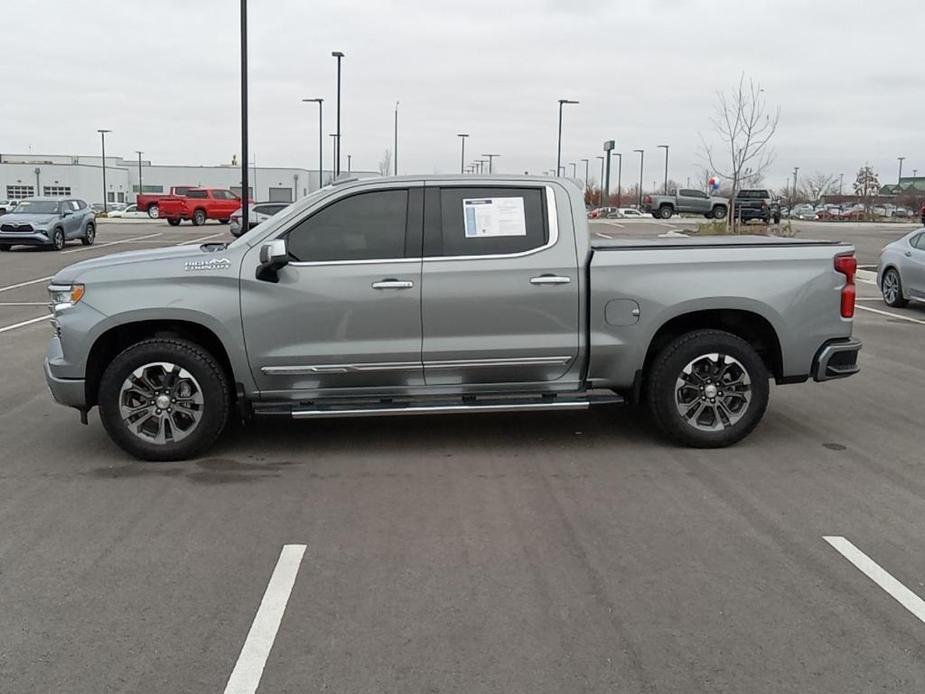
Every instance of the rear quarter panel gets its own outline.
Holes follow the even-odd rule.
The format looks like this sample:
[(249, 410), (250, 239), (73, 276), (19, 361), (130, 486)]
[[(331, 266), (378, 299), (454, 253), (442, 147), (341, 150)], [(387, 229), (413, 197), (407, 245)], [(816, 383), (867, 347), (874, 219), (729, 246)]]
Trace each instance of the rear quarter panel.
[[(840, 317), (840, 294), (846, 278), (834, 270), (834, 255), (853, 251), (852, 246), (801, 246), (770, 247), (627, 249), (594, 251), (591, 259), (590, 322), (591, 357), (588, 377), (602, 385), (625, 388), (632, 385), (636, 371), (642, 368), (649, 345), (658, 330), (674, 317), (703, 310), (728, 309), (748, 311), (763, 317), (774, 328), (780, 342), (784, 377), (809, 374), (815, 353), (827, 339), (851, 336), (852, 320)], [(637, 323), (619, 326), (607, 322), (607, 304), (615, 299), (637, 303), (639, 311)], [(617, 314), (611, 306), (610, 318)]]

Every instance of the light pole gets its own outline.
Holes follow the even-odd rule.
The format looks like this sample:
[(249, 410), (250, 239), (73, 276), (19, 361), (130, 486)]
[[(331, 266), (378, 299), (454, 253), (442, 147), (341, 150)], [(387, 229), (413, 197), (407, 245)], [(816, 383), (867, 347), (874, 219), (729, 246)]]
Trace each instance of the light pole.
[(480, 156), (487, 157), (488, 169), (488, 173), (491, 174), (493, 173), (493, 159), (500, 156), (500, 154), (492, 153), (488, 153), (486, 154), (484, 153)]
[(898, 157), (897, 158), (899, 162), (899, 169), (898, 174), (897, 185), (899, 185), (901, 181), (902, 175), (902, 170), (903, 162), (906, 157), (902, 156)]
[(577, 163), (575, 162), (570, 162), (569, 164), (572, 168), (572, 173), (571, 178), (575, 179), (576, 177), (577, 179)]
[(643, 186), (644, 166), (644, 149), (634, 149), (633, 151), (640, 154), (640, 174), (638, 195), (638, 199), (637, 203), (638, 209), (642, 210), (642, 190)]
[(309, 98), (301, 100), (304, 102), (313, 102), (318, 104), (319, 108), (318, 135), (319, 150), (318, 157), (318, 165), (319, 187), (320, 189), (323, 185), (323, 102), (323, 98)]
[(658, 148), (664, 148), (665, 152), (665, 159), (664, 182), (664, 194), (667, 195), (668, 193), (668, 171), (669, 149), (669, 145), (658, 145)]
[(328, 135), (332, 138), (332, 174), (336, 178), (336, 174), (333, 173), (336, 169), (337, 164), (336, 160), (337, 154), (337, 145), (338, 137), (337, 133), (332, 133)]
[(797, 192), (797, 184), (798, 172), (800, 167), (796, 166), (793, 173), (793, 182), (792, 195), (795, 199)]
[(622, 153), (613, 152), (613, 154), (618, 157), (618, 178), (617, 201), (617, 206), (618, 208), (622, 206)]
[(488, 163), (488, 160), (482, 159), (478, 159), (480, 160), (477, 160), (479, 164), (479, 173), (482, 174), (484, 173), (485, 167), (484, 165)]
[(340, 173), (340, 154), (341, 132), (341, 63), (344, 53), (340, 51), (333, 51), (331, 55), (336, 58), (337, 64), (336, 110), (336, 128), (335, 151), (335, 179)]
[(461, 159), (460, 172), (461, 174), (466, 173), (465, 168), (465, 142), (469, 135), (468, 133), (459, 133), (456, 137), (460, 138), (461, 146)]
[(242, 229), (249, 230), (249, 177), (248, 126), (248, 68), (247, 49), (248, 45), (247, 34), (247, 0), (240, 0), (240, 71), (241, 85), (240, 89), (241, 123), (241, 171)]
[(558, 129), (557, 152), (557, 162), (556, 175), (557, 177), (561, 175), (560, 173), (562, 169), (561, 160), (562, 123), (563, 104), (578, 104), (579, 102), (575, 100), (559, 99), (558, 102), (559, 107), (558, 114)]
[(588, 188), (589, 172), (589, 159), (583, 158), (580, 161), (584, 163), (585, 165), (584, 188), (586, 192)]
[(142, 159), (141, 159), (143, 152), (135, 150), (138, 156), (138, 181), (139, 179), (138, 188), (138, 193), (139, 195), (143, 194), (142, 173)]
[(105, 136), (106, 133), (113, 132), (108, 129), (99, 129), (97, 130), (101, 135), (102, 161), (102, 174), (103, 198), (104, 213), (108, 213), (107, 195), (106, 172)]
[(394, 155), (393, 159), (394, 163), (394, 175), (398, 176), (398, 112), (399, 102), (397, 99), (395, 103), (394, 120)]
[(843, 183), (844, 173), (840, 173), (839, 176), (839, 196), (842, 196), (843, 187)]
[(605, 157), (602, 155), (597, 155), (596, 159), (597, 158), (601, 160), (601, 176), (599, 186), (599, 207), (603, 207), (603, 197), (604, 175), (604, 163)]
[(348, 154), (347, 155), (348, 172), (349, 174), (352, 170), (352, 155)]

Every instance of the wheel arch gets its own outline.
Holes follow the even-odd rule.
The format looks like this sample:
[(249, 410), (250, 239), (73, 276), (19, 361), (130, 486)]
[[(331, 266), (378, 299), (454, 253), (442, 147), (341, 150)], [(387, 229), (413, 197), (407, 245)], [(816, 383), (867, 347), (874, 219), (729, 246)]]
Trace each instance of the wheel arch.
[(724, 308), (693, 311), (674, 316), (663, 323), (653, 335), (649, 343), (644, 360), (642, 374), (648, 373), (651, 363), (662, 349), (679, 336), (698, 329), (714, 329), (726, 331), (743, 339), (754, 348), (775, 379), (779, 381), (783, 379), (783, 358), (781, 344), (776, 330), (770, 321), (758, 313), (745, 309), (731, 309)]
[(177, 319), (155, 319), (127, 322), (111, 327), (97, 337), (88, 354), (85, 373), (85, 393), (87, 408), (98, 405), (98, 391), (103, 372), (115, 356), (132, 345), (149, 338), (166, 337), (186, 339), (199, 345), (210, 352), (219, 362), (231, 384), (235, 384), (235, 375), (229, 355), (218, 335), (208, 327), (193, 321)]

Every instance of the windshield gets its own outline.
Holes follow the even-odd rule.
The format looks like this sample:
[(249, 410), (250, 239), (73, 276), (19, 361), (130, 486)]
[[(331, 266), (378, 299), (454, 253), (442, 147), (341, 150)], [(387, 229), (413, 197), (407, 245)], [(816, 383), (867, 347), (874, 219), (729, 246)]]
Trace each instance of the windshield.
[(13, 212), (20, 214), (57, 214), (59, 209), (59, 203), (55, 201), (31, 201), (27, 200), (19, 203)]
[(747, 199), (762, 199), (770, 197), (768, 190), (742, 190), (737, 193), (737, 197)]

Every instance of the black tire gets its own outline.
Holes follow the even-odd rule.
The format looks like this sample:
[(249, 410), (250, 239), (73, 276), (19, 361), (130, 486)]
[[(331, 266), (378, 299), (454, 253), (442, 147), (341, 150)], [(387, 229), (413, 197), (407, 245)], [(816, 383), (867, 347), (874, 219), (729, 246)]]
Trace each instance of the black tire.
[(86, 246), (89, 246), (93, 244), (95, 240), (95, 235), (96, 231), (94, 222), (90, 222), (87, 226), (84, 237), (81, 238), (81, 243)]
[(159, 219), (159, 205), (153, 204), (148, 207), (147, 213), (150, 219)]
[(178, 218), (168, 218), (167, 221), (169, 225), (174, 226), (178, 226), (181, 222), (182, 221)]
[(58, 228), (53, 231), (52, 240), (52, 246), (55, 251), (60, 251), (64, 249), (66, 242), (65, 236), (63, 230), (60, 228)]
[(723, 205), (716, 205), (712, 211), (712, 215), (714, 219), (724, 219), (727, 215), (727, 208)]
[(780, 214), (775, 214), (772, 219), (774, 224), (780, 224), (781, 220), (781, 218)]
[[(653, 361), (647, 383), (647, 401), (654, 419), (661, 431), (678, 443), (695, 448), (716, 448), (729, 446), (741, 440), (757, 426), (767, 408), (769, 393), (769, 376), (767, 368), (761, 358), (749, 344), (739, 337), (724, 331), (707, 329), (689, 332), (677, 338), (663, 349)], [(709, 389), (704, 395), (704, 381), (690, 378), (689, 383), (699, 383), (702, 395), (696, 395), (697, 384), (684, 389), (685, 396), (694, 391), (694, 397), (688, 401), (690, 411), (700, 403), (702, 408), (695, 417), (685, 418), (679, 410), (685, 405), (677, 401), (682, 397), (676, 385), (687, 366), (705, 359), (708, 365), (711, 354), (723, 355), (723, 364), (729, 356), (738, 363), (724, 367), (721, 376), (715, 370), (708, 379), (717, 378), (717, 382), (707, 381), (706, 389), (712, 387), (719, 395), (709, 400)], [(732, 390), (742, 389), (727, 382), (742, 373), (748, 377), (749, 399), (742, 405), (743, 396), (721, 396), (724, 385)], [(719, 407), (731, 405), (742, 409), (733, 412), (726, 408), (725, 412), (737, 418), (734, 422), (710, 404), (715, 401), (721, 401)], [(711, 422), (723, 426), (717, 430), (705, 430)]]
[(12, 246), (10, 245), (0, 245), (0, 252), (9, 252)]
[(219, 222), (224, 225), (225, 225), (229, 224), (230, 220), (231, 219), (220, 219)]
[(674, 212), (673, 208), (669, 205), (664, 205), (659, 208), (658, 212), (658, 216), (662, 219), (670, 219)]
[(902, 282), (899, 272), (894, 268), (890, 267), (884, 273), (881, 282), (881, 292), (884, 302), (889, 306), (895, 308), (903, 308), (908, 304), (908, 300), (903, 297)]
[(199, 226), (205, 224), (206, 220), (206, 214), (204, 210), (198, 209), (195, 210), (192, 218), (192, 222), (194, 226)]
[[(227, 425), (232, 406), (232, 398), (229, 380), (218, 361), (207, 351), (193, 342), (177, 338), (152, 338), (132, 345), (116, 356), (103, 373), (98, 392), (98, 399), (101, 421), (108, 434), (118, 446), (135, 457), (150, 461), (171, 461), (187, 459), (204, 451), (214, 444)], [(157, 443), (134, 433), (120, 415), (120, 400), (123, 384), (133, 371), (152, 362), (167, 362), (186, 370), (196, 381), (202, 396), (201, 418), (185, 438)]]

